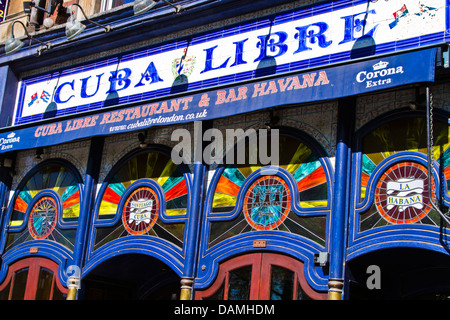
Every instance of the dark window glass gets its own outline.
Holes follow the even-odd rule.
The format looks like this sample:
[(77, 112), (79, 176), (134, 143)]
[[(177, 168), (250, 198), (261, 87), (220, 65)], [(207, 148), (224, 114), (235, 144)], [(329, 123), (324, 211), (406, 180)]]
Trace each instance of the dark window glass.
[(16, 272), (14, 278), (11, 300), (23, 300), (24, 298), (27, 280), (28, 274), (28, 268), (24, 268)]
[(229, 274), (228, 296), (228, 300), (248, 300), (250, 296), (251, 275), (252, 269), (252, 265), (233, 270)]
[(0, 300), (8, 300), (9, 296), (10, 288), (10, 282), (0, 293)]
[(39, 275), (37, 290), (36, 295), (36, 300), (49, 300), (53, 281), (53, 273), (47, 269), (41, 268)]
[(294, 273), (292, 271), (278, 266), (272, 265), (271, 270), (271, 281), (270, 296), (270, 300), (292, 300), (293, 296)]

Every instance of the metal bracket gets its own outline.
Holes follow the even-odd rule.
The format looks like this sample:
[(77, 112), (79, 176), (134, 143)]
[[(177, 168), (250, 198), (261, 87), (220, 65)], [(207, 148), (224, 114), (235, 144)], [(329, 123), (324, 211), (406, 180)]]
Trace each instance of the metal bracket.
[(320, 252), (314, 254), (314, 262), (315, 264), (320, 266), (323, 267), (327, 266), (329, 262), (329, 253), (327, 252)]
[(443, 67), (445, 68), (449, 68), (450, 66), (450, 50), (449, 46), (446, 46), (446, 48), (442, 50)]

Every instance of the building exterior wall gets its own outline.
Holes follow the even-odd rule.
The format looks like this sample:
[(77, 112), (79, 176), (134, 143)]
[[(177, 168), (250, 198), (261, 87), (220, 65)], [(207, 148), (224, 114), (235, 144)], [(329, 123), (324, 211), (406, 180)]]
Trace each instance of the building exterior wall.
[[(176, 1), (183, 9), (177, 14), (169, 4), (159, 1), (155, 8), (142, 16), (134, 16), (132, 3), (105, 10), (105, 2), (77, 1), (89, 18), (112, 27), (110, 33), (91, 23), (80, 38), (67, 41), (64, 34), (65, 23), (54, 13), (55, 27), (27, 29), (34, 38), (54, 44), (37, 56), (35, 44), (10, 55), (0, 51), (1, 147), (0, 201), (2, 206), (0, 290), (3, 298), (17, 297), (11, 286), (20, 268), (29, 268), (28, 284), (38, 277), (27, 264), (34, 259), (57, 275), (51, 291), (54, 298), (108, 298), (120, 291), (127, 298), (168, 298), (192, 299), (223, 298), (268, 298), (265, 291), (252, 289), (258, 283), (275, 283), (275, 270), (292, 279), (283, 297), (325, 299), (392, 298), (447, 294), (447, 277), (431, 273), (432, 267), (448, 271), (447, 229), (448, 186), (448, 50), (449, 2), (444, 0), (414, 1), (406, 5), (399, 1), (282, 1), (269, 5), (265, 1), (245, 2), (236, 10), (235, 1)], [(367, 282), (369, 266), (381, 267), (383, 279), (393, 277), (395, 260), (388, 257), (392, 252), (398, 258), (415, 254), (428, 262), (410, 266), (381, 289), (376, 280), (369, 289)], [(17, 2), (10, 0), (6, 20), (0, 23), (0, 43), (10, 38), (12, 22), (29, 20)], [(430, 283), (422, 290), (403, 279), (421, 267), (426, 269), (421, 281)], [(233, 292), (236, 271), (249, 278), (248, 291)], [(246, 271), (249, 266), (262, 274), (257, 280)], [(29, 285), (25, 297), (38, 298)], [(181, 147), (184, 163), (177, 162)], [(17, 24), (16, 38), (24, 34)], [(110, 287), (100, 284), (105, 277)]]

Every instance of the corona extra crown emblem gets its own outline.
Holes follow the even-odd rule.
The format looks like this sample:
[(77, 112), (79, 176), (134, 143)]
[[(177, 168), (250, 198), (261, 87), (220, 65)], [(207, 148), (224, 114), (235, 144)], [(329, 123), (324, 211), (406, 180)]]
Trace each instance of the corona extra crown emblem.
[(379, 70), (386, 68), (389, 63), (385, 61), (381, 61), (377, 63), (378, 64), (373, 65), (373, 69), (374, 71)]

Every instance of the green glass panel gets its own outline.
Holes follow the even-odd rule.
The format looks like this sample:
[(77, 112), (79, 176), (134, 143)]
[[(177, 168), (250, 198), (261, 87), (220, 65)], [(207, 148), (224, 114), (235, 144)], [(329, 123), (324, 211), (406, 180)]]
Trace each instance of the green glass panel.
[(366, 155), (363, 155), (362, 160), (362, 171), (368, 175), (369, 175), (375, 170), (376, 166), (373, 162), (373, 161), (369, 159)]
[(222, 175), (229, 179), (229, 180), (233, 182), (237, 185), (241, 187), (245, 180), (245, 178), (243, 174), (242, 174), (240, 170), (234, 167), (229, 167), (225, 168)]
[[(61, 198), (63, 202), (69, 198), (71, 196), (78, 191), (78, 186), (76, 185), (72, 185), (68, 187), (67, 187), (63, 194), (62, 194)], [(75, 181), (72, 182), (75, 183)]]
[[(294, 178), (297, 182), (301, 180), (313, 172), (318, 168), (321, 166), (320, 161), (317, 160), (313, 162), (311, 158), (311, 162), (306, 162), (300, 165), (300, 167), (293, 173)], [(309, 158), (308, 161), (310, 160)]]
[(28, 189), (26, 187), (19, 193), (19, 197), (23, 200), (28, 204), (31, 202), (32, 198), (29, 192), (28, 193)]
[(125, 192), (125, 188), (124, 186), (117, 176), (114, 176), (108, 186), (110, 188), (119, 195), (121, 195)]

